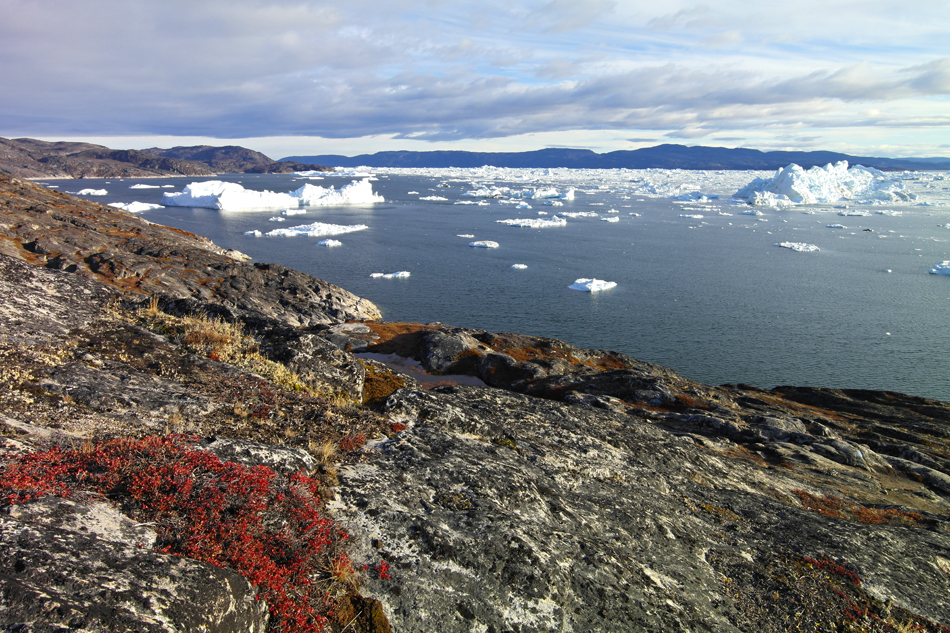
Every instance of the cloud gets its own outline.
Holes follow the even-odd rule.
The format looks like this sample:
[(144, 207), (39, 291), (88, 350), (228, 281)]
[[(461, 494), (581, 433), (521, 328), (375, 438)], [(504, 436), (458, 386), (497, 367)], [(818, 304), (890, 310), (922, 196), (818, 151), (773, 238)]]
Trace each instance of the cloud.
[[(941, 11), (919, 11), (911, 17), (914, 29), (892, 20), (895, 10), (882, 0), (868, 0), (869, 14), (849, 12), (847, 3), (827, 0), (828, 22), (809, 26), (797, 1), (764, 10), (729, 0), (714, 5), (598, 0), (530, 0), (520, 3), (486, 0), (478, 4), (457, 0), (348, 0), (347, 4), (325, 0), (224, 0), (144, 2), (133, 0), (2, 0), (5, 10), (0, 27), (0, 71), (5, 88), (0, 100), (0, 134), (168, 134), (230, 138), (304, 135), (331, 138), (382, 136), (439, 142), (585, 130), (617, 130), (617, 140), (633, 135), (688, 139), (758, 130), (776, 134), (824, 127), (922, 129), (950, 135), (946, 97), (950, 96), (950, 62), (937, 35), (950, 29)], [(840, 42), (825, 36), (838, 28)], [(880, 52), (865, 42), (879, 42)]]

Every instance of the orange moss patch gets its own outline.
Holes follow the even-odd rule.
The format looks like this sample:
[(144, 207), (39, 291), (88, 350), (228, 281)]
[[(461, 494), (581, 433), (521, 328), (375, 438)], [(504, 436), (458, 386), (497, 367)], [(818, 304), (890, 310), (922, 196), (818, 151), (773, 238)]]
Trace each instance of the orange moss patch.
[(836, 518), (850, 520), (866, 524), (884, 524), (882, 523), (909, 525), (917, 525), (923, 521), (923, 516), (918, 513), (892, 508), (880, 509), (867, 507), (861, 504), (831, 495), (816, 496), (803, 490), (793, 490), (792, 493), (796, 495), (800, 500), (804, 509)]
[(407, 358), (419, 359), (423, 331), (436, 329), (436, 327), (417, 323), (392, 323), (364, 322), (379, 339), (373, 344), (367, 347), (367, 351), (375, 353), (388, 354), (395, 354)]

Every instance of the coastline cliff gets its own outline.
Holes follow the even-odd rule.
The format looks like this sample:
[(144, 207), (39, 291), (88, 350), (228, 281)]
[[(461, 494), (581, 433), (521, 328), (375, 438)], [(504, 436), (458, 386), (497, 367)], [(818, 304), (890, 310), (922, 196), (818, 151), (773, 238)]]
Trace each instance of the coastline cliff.
[[(275, 264), (254, 263), (197, 235), (149, 223), (133, 215), (0, 174), (0, 543), (0, 630), (289, 631), (290, 593), (312, 583), (309, 605), (324, 604), (308, 623), (335, 631), (869, 631), (947, 631), (950, 616), (950, 404), (892, 392), (700, 384), (669, 369), (608, 351), (582, 349), (548, 338), (427, 324), (389, 323), (372, 303), (331, 284)], [(324, 551), (295, 587), (244, 571), (246, 560), (203, 550), (188, 539), (209, 526), (187, 523), (196, 510), (157, 509), (142, 499), (140, 469), (174, 454), (206, 469), (175, 481), (191, 489), (229, 471), (234, 481), (267, 479), (273, 507), (258, 512), (264, 531), (288, 548), (302, 537), (275, 513), (292, 492), (329, 526)], [(109, 450), (120, 451), (55, 485), (23, 475), (26, 463), (43, 466), (64, 453), (83, 465)], [(419, 364), (412, 376), (386, 360), (392, 354)], [(289, 549), (270, 576), (282, 574), (301, 551)], [(106, 472), (107, 492), (86, 484)]]

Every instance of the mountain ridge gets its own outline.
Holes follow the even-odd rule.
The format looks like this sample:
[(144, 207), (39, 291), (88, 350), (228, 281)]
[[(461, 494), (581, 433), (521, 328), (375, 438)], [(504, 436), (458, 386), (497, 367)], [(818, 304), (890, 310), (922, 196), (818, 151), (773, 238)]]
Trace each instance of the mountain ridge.
[(635, 150), (621, 150), (600, 154), (584, 149), (552, 148), (523, 152), (472, 152), (456, 150), (421, 151), (387, 151), (350, 157), (339, 155), (289, 156), (279, 160), (288, 161), (315, 162), (340, 167), (410, 167), (423, 168), (491, 166), (517, 168), (614, 168), (645, 169), (650, 168), (712, 170), (773, 170), (795, 163), (805, 168), (846, 160), (850, 163), (890, 171), (930, 169), (935, 170), (950, 169), (950, 158), (914, 159), (863, 157), (828, 151), (780, 151), (764, 152), (753, 149), (664, 144)]
[(222, 173), (287, 173), (304, 170), (331, 171), (328, 167), (284, 161), (274, 161), (262, 153), (238, 146), (213, 147), (209, 146), (117, 150), (101, 145), (79, 142), (51, 142), (28, 138), (8, 139), (0, 137), (0, 172), (22, 178), (107, 178), (197, 176), (212, 176)]

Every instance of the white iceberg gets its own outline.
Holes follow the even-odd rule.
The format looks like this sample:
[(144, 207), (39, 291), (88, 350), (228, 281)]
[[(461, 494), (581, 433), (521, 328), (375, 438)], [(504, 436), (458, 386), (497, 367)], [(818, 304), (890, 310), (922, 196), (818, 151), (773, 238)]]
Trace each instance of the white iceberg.
[(244, 235), (259, 237), (263, 236), (263, 233), (259, 230), (252, 230), (244, 232)]
[(797, 252), (813, 252), (821, 250), (816, 245), (799, 242), (781, 242), (774, 245), (781, 247), (790, 249)]
[(916, 199), (916, 195), (904, 193), (904, 183), (876, 169), (859, 166), (849, 167), (847, 161), (841, 161), (833, 165), (829, 164), (823, 167), (813, 167), (807, 170), (795, 164), (779, 169), (772, 178), (757, 178), (735, 193), (733, 197), (746, 200), (749, 204), (775, 206), (785, 204), (805, 204), (830, 203), (846, 200), (877, 202), (910, 201)]
[(342, 246), (342, 242), (332, 239), (325, 239), (327, 240), (321, 240), (316, 244), (320, 246), (333, 247)]
[(870, 217), (872, 214), (868, 211), (855, 209), (853, 210), (839, 211), (838, 214), (839, 216), (852, 217)]
[(499, 248), (499, 243), (492, 241), (476, 241), (468, 244), (468, 246), (472, 247), (487, 248)]
[(269, 217), (269, 221), (276, 222), (282, 222), (286, 221), (286, 217), (275, 216), (270, 218)]
[(192, 183), (183, 188), (182, 192), (168, 192), (163, 194), (162, 204), (166, 206), (177, 206), (209, 208), (223, 210), (266, 210), (278, 208), (298, 208), (304, 206), (318, 206), (356, 204), (367, 204), (384, 202), (384, 198), (372, 191), (372, 186), (368, 179), (355, 181), (336, 190), (331, 186), (327, 188), (307, 183), (293, 192), (285, 193), (247, 190), (239, 184), (220, 181), (209, 181)]
[(547, 200), (543, 203), (548, 206), (563, 206), (563, 202), (562, 202), (558, 200)]
[(130, 189), (154, 189), (161, 188), (157, 185), (141, 184), (136, 184), (131, 186), (130, 185)]
[(265, 235), (269, 237), (282, 237), (301, 236), (320, 237), (348, 233), (367, 229), (368, 225), (338, 225), (318, 222), (311, 224), (297, 226), (269, 231)]
[(928, 271), (932, 274), (939, 274), (950, 275), (950, 260), (946, 260), (936, 265)]
[(476, 237), (472, 234), (458, 234), (457, 237), (464, 238), (473, 238)]
[(527, 202), (523, 201), (521, 201), (521, 202), (517, 204), (515, 208), (520, 209), (532, 209), (532, 208)]
[(591, 211), (586, 212), (562, 212), (559, 214), (570, 218), (587, 217), (599, 217), (599, 213)]
[(838, 229), (846, 229), (847, 227), (841, 224), (830, 224), (832, 225), (827, 225), (827, 228)]
[(571, 289), (576, 290), (590, 292), (605, 290), (613, 288), (617, 285), (616, 282), (585, 278), (580, 278), (568, 287)]
[(514, 219), (498, 220), (495, 222), (525, 228), (544, 228), (566, 226), (566, 220), (555, 215), (549, 218), (519, 219)]
[(290, 209), (286, 209), (280, 212), (283, 215), (288, 216), (304, 214), (307, 213), (305, 209), (294, 208)]
[(83, 189), (77, 192), (73, 193), (73, 195), (100, 196), (108, 195), (108, 191), (104, 189), (96, 189), (86, 188), (88, 189)]
[(680, 217), (692, 219), (703, 219), (705, 215), (701, 214), (680, 214)]
[(125, 211), (133, 213), (138, 213), (151, 210), (164, 208), (161, 205), (135, 201), (130, 203), (120, 203), (122, 202), (109, 203), (109, 206), (125, 210)]
[(737, 212), (741, 215), (745, 215), (760, 216), (765, 214), (761, 211), (757, 209), (753, 209), (749, 210), (744, 210)]
[(440, 196), (433, 195), (431, 196), (427, 196), (421, 197), (418, 199), (425, 201), (447, 201), (448, 199), (444, 197)]
[(516, 269), (527, 269), (528, 267), (527, 265), (523, 264), (515, 264), (511, 265), (511, 268)]
[(613, 216), (609, 217), (605, 217), (601, 218), (601, 221), (612, 223), (615, 223), (619, 222), (619, 217)]
[(411, 272), (407, 271), (398, 271), (400, 272), (386, 273), (372, 273), (370, 276), (373, 278), (406, 278), (410, 277)]

